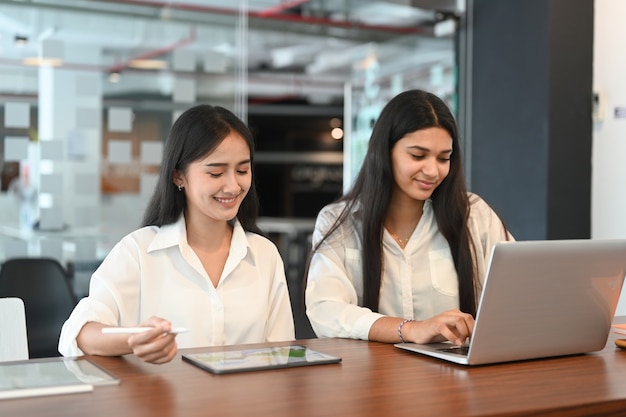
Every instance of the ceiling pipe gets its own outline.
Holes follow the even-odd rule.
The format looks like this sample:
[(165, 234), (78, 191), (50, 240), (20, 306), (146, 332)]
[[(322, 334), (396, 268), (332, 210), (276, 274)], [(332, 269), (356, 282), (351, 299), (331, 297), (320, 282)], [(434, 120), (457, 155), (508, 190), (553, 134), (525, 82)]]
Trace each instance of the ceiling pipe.
[(296, 7), (306, 3), (310, 2), (310, 0), (294, 0), (294, 1), (282, 3), (276, 6), (270, 7), (258, 13), (259, 17), (269, 17), (280, 13), (288, 9)]
[(108, 68), (108, 73), (118, 73), (129, 67), (131, 61), (152, 59), (157, 57), (162, 56), (175, 50), (195, 42), (196, 38), (196, 31), (195, 27), (191, 27), (189, 36), (170, 45), (145, 53), (139, 55), (129, 59), (125, 62), (116, 64)]
[[(425, 30), (419, 27), (401, 27), (385, 25), (371, 25), (358, 22), (334, 20), (326, 18), (312, 17), (308, 17), (296, 15), (273, 13), (248, 11), (247, 16), (251, 18), (268, 19), (295, 22), (305, 24), (354, 29), (369, 30), (405, 34), (410, 34), (423, 33)], [(117, 3), (165, 9), (176, 9), (185, 11), (234, 16), (239, 15), (239, 10), (230, 8), (224, 8), (194, 4), (178, 3), (173, 3), (160, 1), (142, 0), (109, 0), (108, 3)]]
[[(347, 21), (336, 21), (328, 19), (310, 18), (296, 15), (280, 14), (281, 10), (275, 10), (273, 15), (268, 13), (272, 7), (260, 12), (248, 12), (248, 15), (262, 19), (289, 20), (300, 23), (366, 29), (407, 33), (413, 33), (420, 32), (419, 28), (412, 27), (408, 28), (361, 24)], [(191, 11), (235, 16), (240, 13), (237, 9), (175, 3), (159, 1), (121, 0), (110, 0), (110, 3), (116, 3), (167, 9), (177, 9)], [(165, 54), (190, 43), (196, 39), (195, 28), (193, 28), (188, 37), (173, 44), (141, 55), (132, 59), (147, 59)], [(120, 70), (124, 69), (135, 72), (133, 68), (129, 68), (130, 60), (111, 66), (93, 66), (81, 64), (66, 64), (64, 68), (87, 69), (105, 71)], [(291, 81), (287, 90), (273, 95), (286, 97), (305, 93), (298, 82)], [(284, 3), (284, 10), (290, 7), (295, 7), (295, 3), (303, 4), (305, 1)], [(306, 87), (315, 88), (320, 88), (319, 83), (310, 83)], [(260, 95), (262, 97), (271, 96), (264, 88)], [(172, 72), (172, 74), (182, 73), (191, 74), (187, 72)], [(267, 80), (263, 80), (263, 86), (267, 84)]]
[[(275, 74), (270, 73), (258, 75), (252, 74), (248, 78), (249, 101), (253, 98), (257, 100), (270, 99), (275, 97), (287, 98), (311, 94), (333, 95), (342, 90), (344, 82), (338, 78), (320, 77), (311, 78), (305, 75), (292, 76), (288, 78)], [(200, 95), (207, 97), (213, 95), (217, 97), (232, 95), (235, 88), (236, 81), (233, 76), (222, 74), (195, 74), (183, 71), (137, 70), (131, 67), (124, 72), (131, 78), (139, 75), (142, 80), (146, 79), (145, 74), (150, 73), (155, 76), (161, 74), (166, 77), (175, 77), (179, 75), (193, 75), (198, 82), (196, 86)], [(61, 67), (55, 69), (59, 71), (70, 70), (92, 71), (102, 73), (108, 68), (100, 65), (64, 63)], [(15, 90), (15, 83), (0, 76), (0, 95), (5, 96)], [(21, 60), (7, 59), (0, 58), (0, 66), (12, 66), (25, 67)], [(36, 74), (33, 74), (32, 94), (36, 94)], [(131, 81), (129, 85), (133, 88), (140, 86)], [(166, 90), (161, 90), (161, 94), (170, 94), (166, 87)], [(20, 76), (24, 77), (27, 73), (23, 72)]]

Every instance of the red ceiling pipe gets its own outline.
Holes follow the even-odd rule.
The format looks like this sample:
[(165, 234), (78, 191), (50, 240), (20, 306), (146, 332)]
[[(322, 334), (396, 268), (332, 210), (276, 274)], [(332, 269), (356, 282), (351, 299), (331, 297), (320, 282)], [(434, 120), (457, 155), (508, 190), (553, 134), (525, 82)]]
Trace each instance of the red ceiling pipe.
[[(332, 20), (327, 18), (309, 17), (287, 14), (264, 14), (268, 11), (260, 12), (252, 12), (248, 11), (248, 17), (288, 21), (296, 22), (306, 24), (370, 30), (408, 34), (421, 33), (425, 29), (417, 27), (402, 27), (383, 25), (369, 25), (357, 22)], [(168, 8), (196, 12), (229, 15), (238, 15), (240, 10), (193, 4), (175, 3), (171, 4), (167, 2), (145, 0), (109, 0), (108, 3), (119, 3), (158, 8)]]
[(261, 17), (269, 17), (280, 13), (288, 9), (293, 8), (305, 3), (307, 3), (311, 0), (294, 0), (296, 1), (285, 2), (278, 5), (266, 9), (257, 13)]

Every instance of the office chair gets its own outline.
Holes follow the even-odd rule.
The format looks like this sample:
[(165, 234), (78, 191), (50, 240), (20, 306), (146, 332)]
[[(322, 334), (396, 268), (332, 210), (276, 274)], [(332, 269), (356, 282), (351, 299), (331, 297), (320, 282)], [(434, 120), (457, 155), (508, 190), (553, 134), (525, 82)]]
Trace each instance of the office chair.
[(25, 309), (28, 345), (28, 350), (31, 358), (59, 356), (58, 347), (59, 336), (62, 326), (71, 313), (77, 302), (70, 285), (67, 274), (59, 262), (50, 258), (13, 258), (5, 261), (0, 268), (0, 297), (17, 297), (23, 300)]
[(0, 362), (9, 361), (25, 360), (29, 359), (27, 335), (24, 304), (21, 299), (13, 297), (0, 298)]

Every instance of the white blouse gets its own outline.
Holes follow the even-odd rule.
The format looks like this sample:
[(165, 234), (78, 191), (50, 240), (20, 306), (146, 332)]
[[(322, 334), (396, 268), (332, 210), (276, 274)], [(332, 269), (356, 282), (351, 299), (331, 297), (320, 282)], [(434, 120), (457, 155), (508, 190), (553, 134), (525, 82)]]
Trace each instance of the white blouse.
[[(437, 227), (431, 201), (427, 200), (424, 205), (423, 215), (403, 251), (387, 230), (383, 234), (383, 267), (380, 293), (379, 312), (372, 312), (369, 308), (361, 307), (363, 289), (361, 257), (361, 246), (359, 233), (361, 226), (353, 216), (341, 225), (321, 246), (312, 256), (307, 279), (306, 296), (307, 315), (318, 337), (341, 337), (367, 340), (371, 326), (380, 317), (387, 316), (423, 320), (459, 306), (458, 279), (448, 243)], [(494, 211), (477, 195), (470, 193), (469, 231), (476, 250), (474, 257), (481, 289), (493, 244), (501, 241), (513, 240)], [(341, 212), (345, 203), (334, 203), (324, 208), (318, 216), (311, 244), (316, 246)]]
[(78, 356), (84, 353), (77, 347), (76, 338), (85, 323), (93, 321), (116, 326), (136, 326), (151, 316), (157, 316), (169, 320), (173, 325), (189, 328), (190, 332), (179, 334), (176, 339), (179, 348), (291, 340), (295, 337), (294, 324), (283, 262), (275, 245), (267, 239), (254, 233), (246, 233), (238, 221), (235, 222), (228, 258), (217, 286), (213, 285), (199, 259), (188, 243), (184, 215), (176, 223), (160, 227), (150, 226), (134, 231), (125, 237), (114, 247), (91, 277), (89, 295), (80, 301), (62, 328), (58, 351), (65, 356)]

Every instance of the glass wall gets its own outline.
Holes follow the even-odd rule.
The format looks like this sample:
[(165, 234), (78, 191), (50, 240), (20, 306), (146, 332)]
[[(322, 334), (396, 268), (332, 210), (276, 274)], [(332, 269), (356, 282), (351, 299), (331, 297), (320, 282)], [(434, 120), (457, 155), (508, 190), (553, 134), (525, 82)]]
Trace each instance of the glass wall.
[[(242, 0), (238, 2), (208, 1), (163, 1), (122, 0), (114, 1), (48, 0), (38, 2), (0, 1), (0, 238), (0, 260), (15, 256), (50, 256), (72, 263), (97, 263), (120, 237), (139, 226), (141, 216), (156, 180), (164, 140), (173, 121), (183, 110), (199, 102), (229, 107), (250, 125), (257, 139), (256, 178), (261, 196), (265, 228), (280, 242), (285, 236), (298, 239), (310, 232), (316, 212), (340, 194), (358, 168), (371, 125), (384, 102), (404, 88), (426, 88), (452, 101), (456, 95), (454, 37), (458, 15), (464, 11), (460, 1), (314, 1)], [(303, 263), (297, 255), (292, 263)]]

